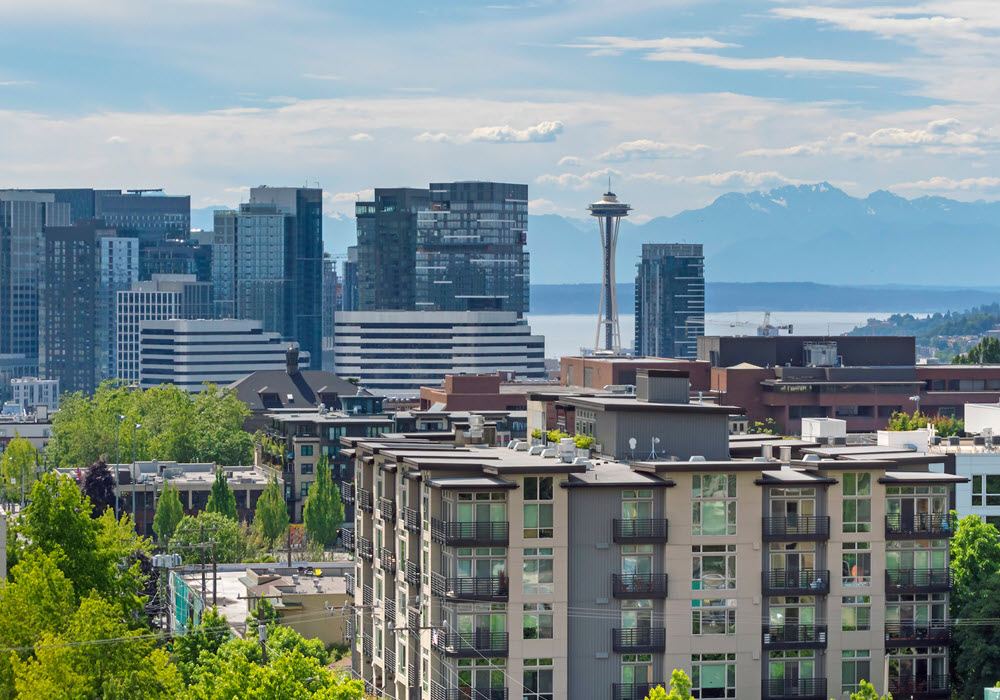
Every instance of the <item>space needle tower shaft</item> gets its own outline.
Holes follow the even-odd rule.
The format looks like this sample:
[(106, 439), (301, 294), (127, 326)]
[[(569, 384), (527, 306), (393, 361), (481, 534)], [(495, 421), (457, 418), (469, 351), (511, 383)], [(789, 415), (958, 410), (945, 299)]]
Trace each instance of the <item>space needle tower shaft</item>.
[(592, 216), (597, 218), (603, 253), (603, 272), (602, 289), (595, 343), (595, 352), (600, 351), (601, 336), (603, 331), (605, 345), (604, 350), (614, 354), (621, 354), (621, 346), (617, 306), (615, 271), (615, 254), (621, 219), (627, 216), (631, 206), (617, 201), (616, 195), (610, 191), (609, 181), (609, 191), (603, 196), (601, 201), (591, 204), (588, 208)]

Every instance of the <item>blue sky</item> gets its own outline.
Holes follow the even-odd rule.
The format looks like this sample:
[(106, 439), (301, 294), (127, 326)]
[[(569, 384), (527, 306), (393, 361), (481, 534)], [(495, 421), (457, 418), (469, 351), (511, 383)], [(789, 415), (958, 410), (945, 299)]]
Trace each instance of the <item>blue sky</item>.
[(614, 2), (587, 0), (341, 3), (316, 0), (88, 0), (0, 0), (0, 187), (60, 186), (155, 187), (192, 195), (192, 206), (236, 205), (251, 185), (318, 183), (326, 190), (328, 214), (344, 214), (374, 186), (420, 185), (445, 179), (495, 179), (530, 183), (533, 212), (581, 216), (609, 177), (640, 220), (705, 205), (723, 192), (826, 180), (856, 195), (883, 188), (908, 197), (939, 194), (962, 199), (995, 199), (999, 193), (997, 108), (1000, 101), (1000, 15), (993, 0), (861, 3), (848, 0), (641, 0)]

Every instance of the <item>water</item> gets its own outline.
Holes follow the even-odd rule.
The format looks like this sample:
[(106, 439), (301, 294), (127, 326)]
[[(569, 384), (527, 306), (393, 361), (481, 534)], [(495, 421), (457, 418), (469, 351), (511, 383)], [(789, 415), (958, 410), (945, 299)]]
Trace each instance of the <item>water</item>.
[[(528, 321), (534, 333), (544, 335), (546, 342), (545, 353), (547, 358), (579, 354), (581, 347), (593, 348), (597, 326), (597, 319), (595, 315), (528, 315)], [(885, 319), (900, 311), (842, 312), (772, 312), (771, 325), (792, 325), (794, 335), (839, 335), (865, 324), (869, 318)], [(737, 311), (706, 314), (706, 335), (755, 335), (757, 327), (763, 323), (764, 313), (757, 311)], [(631, 347), (634, 343), (634, 315), (620, 316), (619, 321), (623, 347)]]

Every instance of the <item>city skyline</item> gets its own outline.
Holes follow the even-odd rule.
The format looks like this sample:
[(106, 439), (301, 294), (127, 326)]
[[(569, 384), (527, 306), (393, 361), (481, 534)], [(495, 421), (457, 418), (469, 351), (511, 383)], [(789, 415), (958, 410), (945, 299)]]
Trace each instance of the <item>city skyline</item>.
[[(723, 192), (826, 180), (856, 195), (884, 187), (903, 195), (944, 194), (965, 200), (1000, 195), (1000, 178), (993, 177), (1000, 135), (991, 124), (998, 91), (982, 80), (1000, 52), (995, 11), (984, 1), (784, 3), (680, 0), (664, 3), (543, 2), (472, 7), (451, 1), (418, 8), (395, 2), (377, 14), (352, 6), (333, 10), (303, 1), (279, 4), (258, 0), (193, 3), (175, 0), (141, 10), (118, 0), (100, 0), (82, 9), (63, 0), (46, 0), (30, 8), (0, 4), (0, 19), (12, 30), (0, 56), (1, 127), (11, 136), (0, 149), (0, 182), (4, 187), (110, 185), (120, 181), (153, 182), (171, 192), (196, 192), (192, 207), (235, 206), (248, 194), (247, 181), (322, 186), (328, 215), (345, 217), (376, 183), (399, 185), (470, 178), (489, 160), (492, 178), (532, 185), (532, 213), (580, 214), (580, 205), (610, 174), (632, 201), (643, 203), (643, 218), (704, 205)], [(282, 50), (294, 37), (296, 52)]]

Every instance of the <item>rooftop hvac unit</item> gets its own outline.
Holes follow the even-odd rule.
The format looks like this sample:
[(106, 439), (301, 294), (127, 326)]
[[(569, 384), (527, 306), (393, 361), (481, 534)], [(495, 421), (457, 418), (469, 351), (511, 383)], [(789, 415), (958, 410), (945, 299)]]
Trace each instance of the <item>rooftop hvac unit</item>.
[(540, 452), (540, 456), (544, 458), (553, 458), (557, 456), (557, 448), (545, 448)]
[(546, 449), (543, 445), (537, 445), (531, 446), (528, 450), (530, 455), (538, 455), (542, 453), (542, 451)]
[(805, 366), (814, 367), (833, 367), (838, 365), (837, 343), (833, 342), (826, 342), (822, 343), (803, 343), (803, 361)]

